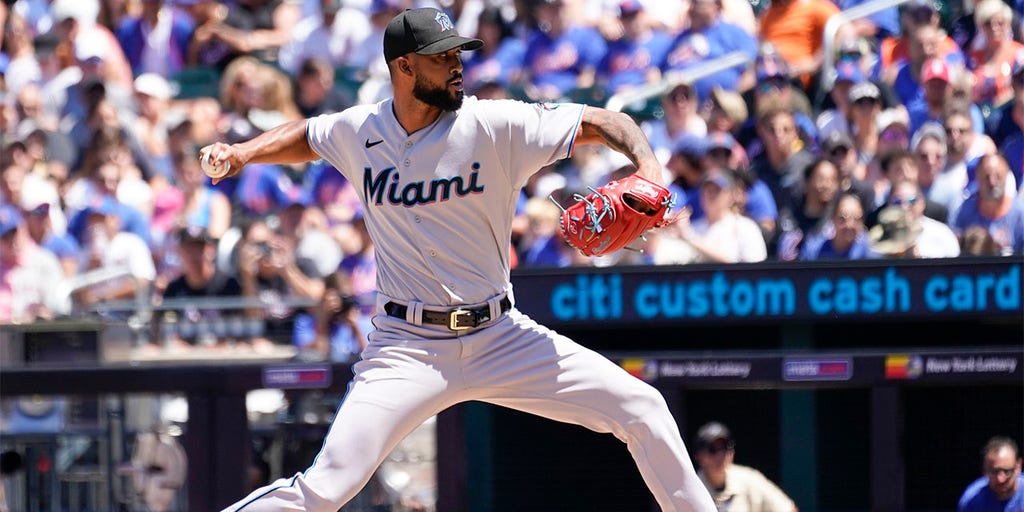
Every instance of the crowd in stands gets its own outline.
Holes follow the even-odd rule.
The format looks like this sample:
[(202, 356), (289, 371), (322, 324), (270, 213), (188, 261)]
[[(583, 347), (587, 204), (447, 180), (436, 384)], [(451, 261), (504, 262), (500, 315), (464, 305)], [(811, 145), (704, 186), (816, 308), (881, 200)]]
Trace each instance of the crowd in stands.
[[(568, 205), (574, 195), (633, 171), (625, 157), (598, 147), (580, 146), (570, 159), (541, 170), (524, 185), (510, 248), (519, 267), (908, 257), (919, 258), (1024, 253), (1024, 56), (1022, 0), (913, 0), (840, 25), (832, 39), (826, 21), (862, 0), (449, 0), (436, 3), (456, 21), (458, 32), (485, 40), (484, 49), (463, 54), (465, 87), (478, 97), (604, 105), (609, 98), (647, 84), (671, 81), (668, 92), (628, 105), (665, 167), (665, 178), (683, 212), (678, 222), (648, 238), (646, 250), (585, 259), (560, 241), (555, 201)], [(252, 164), (238, 177), (213, 186), (200, 169), (196, 148), (217, 141), (243, 141), (280, 123), (386, 99), (391, 93), (381, 45), (385, 25), (400, 10), (434, 2), (392, 0), (10, 0), (1, 5), (3, 89), (0, 122), (0, 323), (25, 322), (68, 314), (118, 300), (167, 301), (200, 297), (240, 297), (261, 305), (243, 304), (242, 315), (265, 319), (267, 329), (322, 351), (358, 352), (373, 307), (374, 259), (356, 188), (324, 161), (298, 166)], [(743, 63), (706, 73), (716, 59), (739, 54)], [(215, 314), (193, 308), (172, 319), (180, 323)]]

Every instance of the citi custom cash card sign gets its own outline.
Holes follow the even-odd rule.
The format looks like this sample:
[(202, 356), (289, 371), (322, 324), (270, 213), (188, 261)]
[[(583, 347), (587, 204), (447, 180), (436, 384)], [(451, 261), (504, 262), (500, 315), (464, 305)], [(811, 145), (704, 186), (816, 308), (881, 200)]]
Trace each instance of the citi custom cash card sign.
[(800, 320), (943, 316), (1022, 316), (1022, 257), (1016, 256), (1008, 258), (928, 260), (741, 264), (708, 266), (573, 268), (554, 271), (526, 270), (513, 273), (517, 307), (541, 322), (572, 324), (578, 322), (715, 322), (741, 320)]

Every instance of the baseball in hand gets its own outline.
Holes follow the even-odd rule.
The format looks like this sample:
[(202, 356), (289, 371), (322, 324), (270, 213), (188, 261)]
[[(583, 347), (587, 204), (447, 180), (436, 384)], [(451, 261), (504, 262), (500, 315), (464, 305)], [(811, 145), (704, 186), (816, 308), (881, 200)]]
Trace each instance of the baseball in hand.
[(227, 175), (230, 171), (230, 162), (226, 162), (221, 165), (215, 165), (210, 162), (210, 153), (208, 152), (203, 155), (201, 162), (201, 167), (206, 175), (213, 179), (218, 179)]

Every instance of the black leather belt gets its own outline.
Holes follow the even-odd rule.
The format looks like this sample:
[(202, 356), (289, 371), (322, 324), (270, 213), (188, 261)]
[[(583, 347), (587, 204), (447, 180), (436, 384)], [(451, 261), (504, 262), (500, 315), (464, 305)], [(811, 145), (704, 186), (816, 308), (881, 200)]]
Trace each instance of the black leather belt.
[[(446, 312), (423, 310), (421, 316), (421, 320), (423, 324), (443, 325), (454, 331), (469, 329), (492, 320), (489, 305), (485, 305), (475, 308), (456, 308)], [(406, 320), (408, 307), (394, 302), (387, 302), (384, 306), (385, 312), (390, 316)], [(511, 300), (507, 296), (502, 298), (499, 303), (501, 315), (511, 309)]]

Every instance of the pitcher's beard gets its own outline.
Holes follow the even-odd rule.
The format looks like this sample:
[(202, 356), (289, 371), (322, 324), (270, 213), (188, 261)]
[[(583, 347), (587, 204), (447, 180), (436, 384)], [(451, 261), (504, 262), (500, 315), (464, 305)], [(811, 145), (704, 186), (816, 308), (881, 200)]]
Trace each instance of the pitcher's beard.
[(417, 79), (412, 92), (414, 97), (426, 104), (440, 109), (444, 111), (457, 111), (461, 106), (463, 101), (464, 95), (463, 91), (455, 91), (454, 94), (449, 91), (447, 87), (437, 88), (418, 78)]

